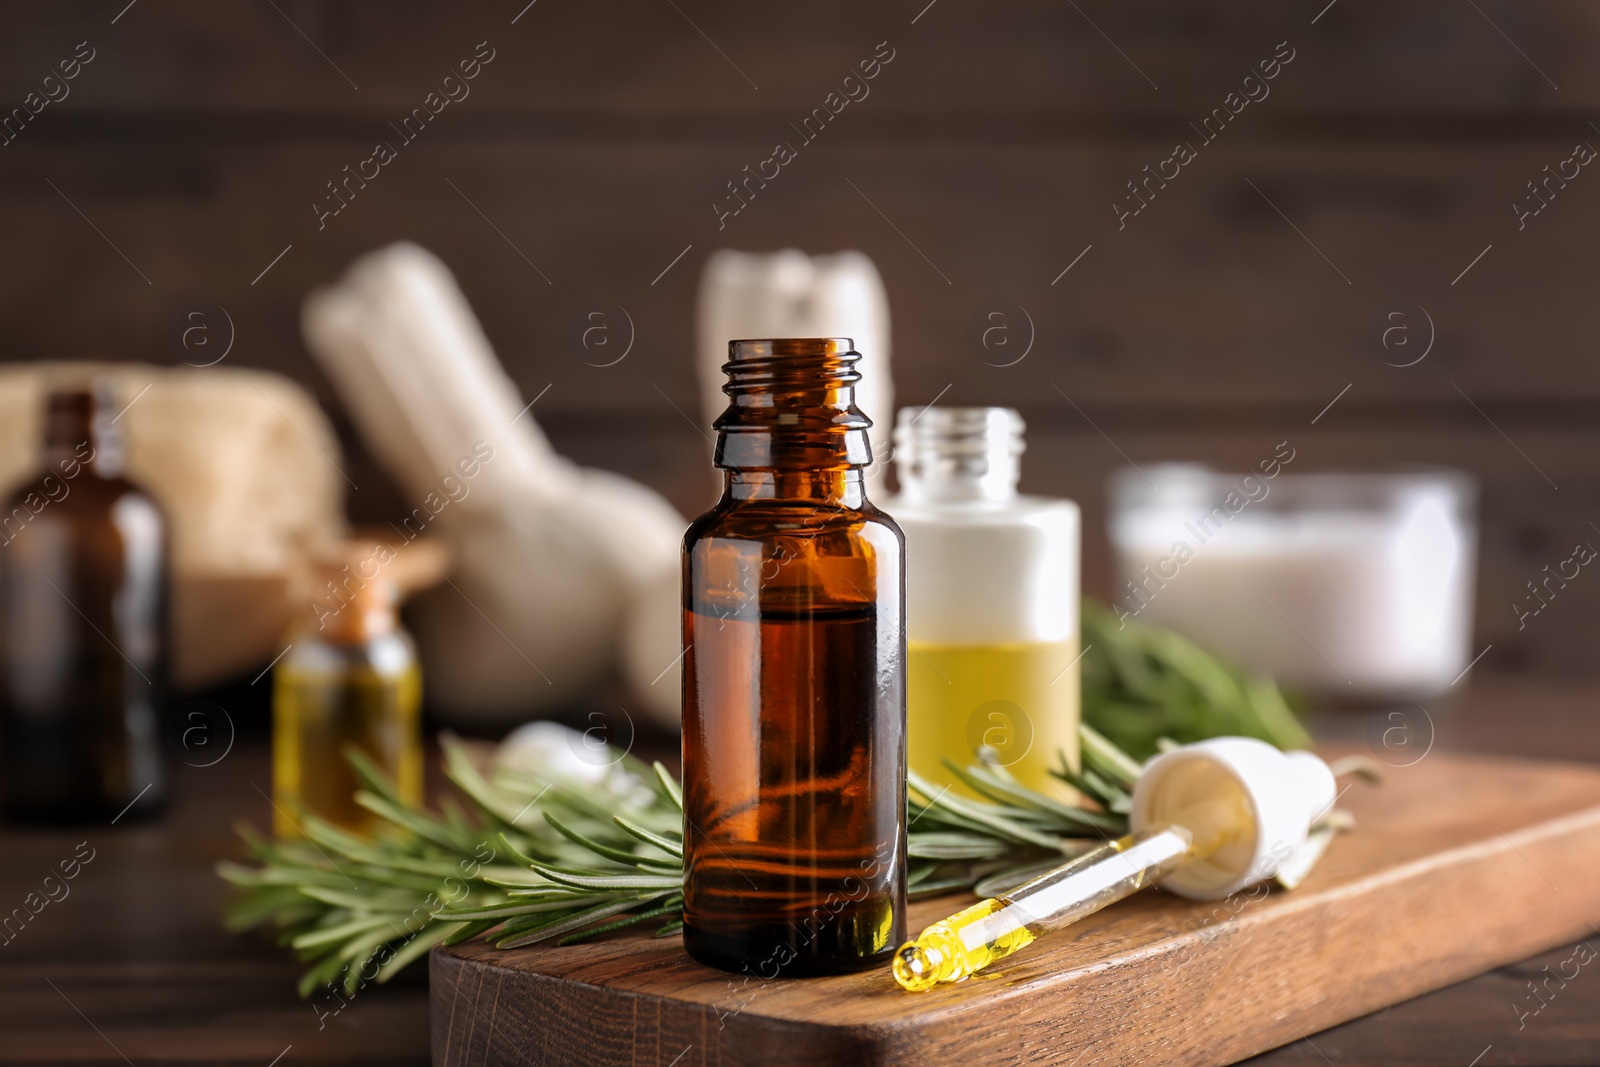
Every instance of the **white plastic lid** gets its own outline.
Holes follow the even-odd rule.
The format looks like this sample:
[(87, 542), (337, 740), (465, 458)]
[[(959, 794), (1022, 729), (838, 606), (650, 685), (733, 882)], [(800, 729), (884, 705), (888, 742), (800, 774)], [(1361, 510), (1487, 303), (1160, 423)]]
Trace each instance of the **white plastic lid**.
[(1223, 737), (1193, 744), (1162, 754), (1147, 764), (1135, 787), (1130, 814), (1130, 828), (1136, 833), (1170, 822), (1180, 811), (1203, 802), (1234, 797), (1244, 817), (1253, 821), (1253, 833), (1243, 833), (1208, 857), (1182, 866), (1160, 882), (1165, 889), (1191, 899), (1218, 900), (1273, 876), (1304, 843), (1309, 827), (1331, 807), (1337, 795), (1334, 777), (1326, 763), (1308, 751), (1283, 752), (1266, 742), (1246, 737)]

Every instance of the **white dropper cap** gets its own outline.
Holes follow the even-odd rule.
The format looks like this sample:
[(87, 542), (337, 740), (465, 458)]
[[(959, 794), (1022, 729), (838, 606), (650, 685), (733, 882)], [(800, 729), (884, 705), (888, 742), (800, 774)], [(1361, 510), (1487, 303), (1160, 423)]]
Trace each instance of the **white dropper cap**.
[(1274, 876), (1304, 843), (1309, 827), (1333, 805), (1337, 795), (1333, 773), (1323, 760), (1306, 751), (1284, 752), (1261, 740), (1223, 736), (1165, 752), (1148, 763), (1135, 786), (1129, 822), (1134, 833), (1168, 824), (1182, 811), (1215, 800), (1239, 799), (1240, 818), (1250, 822), (1229, 842), (1208, 857), (1181, 866), (1160, 882), (1164, 889), (1192, 899), (1216, 900)]

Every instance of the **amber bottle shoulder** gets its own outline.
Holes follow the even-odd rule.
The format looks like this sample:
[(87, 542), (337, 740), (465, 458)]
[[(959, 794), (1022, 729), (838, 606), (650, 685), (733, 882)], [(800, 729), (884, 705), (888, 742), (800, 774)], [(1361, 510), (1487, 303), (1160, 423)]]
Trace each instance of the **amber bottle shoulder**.
[(759, 500), (723, 500), (690, 523), (683, 542), (686, 549), (708, 539), (760, 540), (809, 535), (846, 535), (876, 542), (886, 537), (903, 544), (903, 532), (890, 515), (869, 503), (859, 507), (820, 505), (813, 501)]
[(79, 507), (110, 508), (126, 496), (141, 499), (159, 507), (151, 494), (140, 486), (121, 478), (81, 477), (67, 484), (68, 489), (65, 495), (54, 481), (46, 483), (42, 477), (20, 487), (13, 492), (9, 501), (10, 507), (21, 506), (30, 494), (49, 502), (49, 506), (69, 509)]

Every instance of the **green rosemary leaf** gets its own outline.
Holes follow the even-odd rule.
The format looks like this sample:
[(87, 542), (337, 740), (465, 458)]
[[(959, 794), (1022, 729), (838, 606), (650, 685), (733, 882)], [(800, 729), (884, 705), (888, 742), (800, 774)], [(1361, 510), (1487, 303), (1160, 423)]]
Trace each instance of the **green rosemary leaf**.
[(1079, 724), (1080, 749), (1084, 764), (1098, 771), (1101, 775), (1127, 791), (1131, 791), (1143, 769), (1141, 764), (1129, 757), (1106, 738), (1087, 724)]
[(557, 941), (557, 945), (567, 945), (579, 943), (628, 926), (669, 915), (681, 914), (682, 898), (672, 898), (663, 905), (567, 936)]
[(459, 849), (462, 845), (445, 825), (428, 816), (408, 809), (401, 804), (362, 789), (355, 794), (354, 799), (358, 805), (411, 832), (446, 849)]
[(1276, 686), (1217, 658), (1179, 634), (1117, 616), (1106, 608), (1086, 599), (1082, 605), (1082, 715), (1085, 723), (1134, 759), (1146, 759), (1156, 751), (1155, 740), (1165, 735), (1185, 743), (1225, 734), (1259, 737), (1282, 748), (1303, 747), (1309, 739)]
[(413, 936), (386, 961), (382, 965), (377, 972), (376, 981), (380, 984), (384, 983), (414, 960), (428, 952), (434, 944), (444, 942), (466, 924), (456, 923), (439, 923)]
[(240, 819), (234, 821), (233, 828), (245, 844), (248, 855), (260, 859), (272, 856), (277, 853), (277, 842), (263, 834), (248, 822)]
[(546, 811), (544, 815), (546, 822), (559, 833), (575, 843), (599, 855), (622, 864), (662, 868), (678, 872), (681, 879), (682, 866), (681, 857), (666, 859), (644, 856), (597, 842), (580, 834), (569, 827), (550, 812)]
[[(1058, 856), (1034, 862), (1009, 866), (978, 881), (972, 886), (972, 892), (981, 899), (995, 896), (1009, 891), (1061, 865), (1063, 859)], [(1101, 841), (1091, 842), (1085, 841), (1069, 858), (1075, 858), (1105, 842)]]
[(297, 985), (298, 995), (303, 999), (310, 996), (314, 990), (327, 984), (340, 972), (345, 963), (336, 955), (330, 955), (303, 974)]
[(666, 894), (659, 893), (649, 896), (626, 898), (607, 904), (598, 905), (561, 920), (549, 923), (534, 932), (501, 940), (496, 944), (502, 948), (521, 947), (554, 937), (560, 937), (597, 921), (628, 910), (648, 900), (658, 899)]
[(373, 843), (341, 828), (315, 815), (303, 811), (297, 814), (297, 825), (318, 856), (328, 860), (324, 850), (330, 849), (349, 858), (355, 858), (370, 852)]
[(954, 775), (957, 779), (982, 796), (1002, 806), (1011, 807), (1014, 797), (1008, 796), (996, 785), (992, 785), (993, 779), (980, 774), (976, 767), (965, 769), (946, 757), (941, 762), (945, 770)]
[(908, 855), (914, 858), (945, 860), (970, 859), (993, 859), (1008, 854), (1011, 850), (1007, 843), (987, 834), (948, 832), (920, 832), (909, 835)]
[[(629, 767), (655, 785), (653, 802), (615, 814), (616, 800), (514, 773), (484, 778), (459, 740), (443, 738), (445, 771), (467, 800), (466, 808), (447, 798), (439, 816), (402, 803), (376, 767), (356, 768), (366, 786), (360, 800), (383, 824), (372, 837), (360, 837), (308, 814), (300, 819), (306, 838), (274, 839), (243, 825), (239, 832), (253, 865), (219, 863), (217, 873), (236, 888), (224, 915), (230, 930), (271, 924), (280, 941), (310, 965), (299, 983), (302, 997), (325, 985), (353, 992), (376, 965), (380, 982), (415, 962), (432, 946), (488, 935), (499, 947), (515, 947), (552, 939), (568, 943), (662, 918), (656, 937), (681, 931), (682, 793), (663, 765)], [(1126, 830), (1118, 812), (1083, 809), (1022, 786), (1004, 768), (980, 765), (952, 770), (985, 800), (955, 795), (911, 774), (908, 781), (909, 887), (917, 897), (972, 887), (981, 893), (1000, 891)], [(1135, 732), (1150, 740), (1214, 728), (1243, 705), (1259, 727), (1287, 736), (1297, 728), (1280, 695), (1161, 636), (1114, 637), (1097, 666), (1086, 666), (1085, 715), (1094, 685), (1102, 708), (1126, 708)], [(1139, 765), (1111, 734), (1086, 726), (1082, 732), (1083, 770), (1071, 773), (1083, 791), (1113, 807), (1124, 806)], [(1345, 812), (1335, 812), (1320, 825), (1302, 859), (1308, 868), (1335, 830), (1349, 825)], [(1202, 705), (1232, 692), (1236, 704), (1230, 713)], [(1284, 879), (1303, 877), (1292, 864)], [(483, 863), (485, 846), (497, 865)], [(640, 854), (641, 844), (663, 855)]]
[(909, 813), (912, 820), (923, 828), (920, 832), (969, 832), (982, 835), (997, 836), (993, 828), (979, 821), (967, 818), (938, 804), (919, 808), (911, 808)]
[(403, 931), (386, 922), (387, 928), (380, 931), (371, 932), (351, 938), (338, 952), (338, 957), (348, 962), (365, 964), (382, 946), (404, 935)]
[(309, 876), (328, 885), (345, 883), (330, 867), (326, 872), (308, 871), (302, 868), (273, 867), (251, 868), (225, 861), (217, 864), (214, 869), (219, 876), (237, 886), (244, 887), (264, 887), (276, 885), (298, 885)]
[[(527, 810), (519, 810), (508, 800), (501, 797), (473, 764), (461, 742), (451, 735), (441, 735), (441, 746), (444, 754), (445, 772), (450, 781), (478, 806), (483, 814), (490, 817), (506, 829), (516, 829), (519, 818), (527, 818)], [(534, 808), (530, 802), (526, 809)]]
[(1065, 767), (1050, 770), (1051, 775), (1068, 783), (1094, 799), (1110, 812), (1125, 815), (1131, 808), (1131, 796), (1087, 767), (1077, 772)]
[(494, 937), (497, 947), (504, 947), (502, 943), (507, 942), (522, 934), (539, 929), (574, 915), (575, 909), (568, 907), (557, 913), (544, 913), (525, 915), (503, 920)]
[(614, 898), (611, 893), (580, 895), (569, 892), (556, 899), (527, 903), (511, 903), (473, 908), (446, 909), (435, 913), (435, 918), (446, 920), (494, 920), (501, 921), (518, 916), (571, 910), (575, 908), (606, 902)]
[(497, 865), (493, 867), (482, 866), (474, 880), (485, 885), (504, 888), (512, 892), (522, 889), (535, 889), (548, 888), (548, 883), (525, 867), (514, 867), (503, 865)]
[(951, 811), (992, 830), (1005, 838), (1049, 849), (1056, 849), (1059, 845), (1059, 839), (1030, 829), (991, 811), (984, 810), (983, 806), (952, 795), (947, 789), (942, 791), (936, 789), (914, 772), (908, 772), (909, 785), (922, 795), (937, 799), (929, 804), (942, 804)]
[(1245, 685), (1247, 696), (1265, 733), (1265, 739), (1281, 748), (1290, 749), (1303, 748), (1310, 743), (1311, 738), (1294, 713), (1278, 686), (1268, 678), (1247, 679)]
[(666, 798), (679, 812), (683, 812), (683, 801), (680, 787), (668, 769), (658, 761), (652, 765), (655, 776), (655, 780), (661, 792)]
[(235, 933), (250, 929), (274, 917), (283, 923), (283, 917), (303, 912), (310, 917), (318, 913), (316, 909), (303, 907), (308, 903), (295, 885), (280, 885), (245, 894), (225, 909), (225, 928)]
[(479, 921), (463, 922), (451, 924), (456, 928), (440, 943), (447, 947), (464, 942), (488, 932), (497, 926), (501, 925), (501, 920), (495, 919), (488, 919)]
[(412, 895), (395, 893), (377, 894), (353, 893), (316, 886), (303, 886), (300, 890), (304, 895), (333, 906), (350, 908), (354, 910), (408, 910), (416, 898)]
[[(340, 912), (330, 912), (315, 914), (293, 923), (284, 923), (280, 917), (278, 921), (283, 925), (274, 935), (274, 944), (283, 948), (288, 948), (291, 941), (301, 933), (327, 925), (332, 925), (337, 921), (342, 921), (350, 913), (341, 909), (342, 915), (339, 919), (333, 919)], [(312, 906), (318, 906), (315, 901)]]
[(365, 881), (391, 886), (427, 891), (453, 872), (453, 866), (437, 862), (427, 863), (414, 862), (397, 855), (386, 856), (378, 851), (370, 851), (355, 859), (346, 856), (337, 861), (320, 857), (315, 865), (283, 864), (263, 869), (260, 880), (267, 883), (280, 883), (303, 872), (308, 872), (316, 883), (333, 887), (348, 887), (352, 882)]
[(394, 888), (410, 890), (424, 894), (437, 889), (442, 881), (453, 873), (451, 869), (445, 868), (424, 874), (368, 864), (340, 865), (343, 872), (352, 878)]
[(552, 881), (578, 889), (622, 890), (633, 891), (680, 888), (682, 882), (682, 875), (610, 875), (588, 876), (564, 872), (535, 864), (534, 870)]
[(353, 935), (369, 932), (379, 927), (387, 927), (391, 920), (385, 916), (358, 918), (342, 924), (295, 937), (289, 944), (296, 949), (313, 948), (346, 941)]
[[(610, 819), (619, 806), (618, 799), (608, 792), (598, 795), (589, 795), (561, 782), (548, 781), (538, 776), (515, 770), (501, 770), (496, 773), (490, 784), (505, 793), (543, 800), (541, 810), (562, 809), (573, 821), (593, 824), (606, 830), (611, 828)], [(533, 810), (523, 822), (532, 824), (539, 812)], [(524, 825), (525, 829), (535, 830), (539, 828), (535, 825)]]
[(466, 811), (453, 795), (446, 793), (438, 799), (440, 809), (456, 840), (466, 842), (478, 839), (480, 835), (475, 829)]
[(678, 841), (674, 841), (662, 834), (658, 834), (636, 824), (621, 816), (614, 816), (613, 821), (626, 832), (642, 841), (651, 844), (681, 861), (683, 854), (683, 846), (680, 832)]
[(526, 852), (515, 843), (506, 833), (502, 832), (500, 836), (501, 846), (510, 854), (511, 858), (527, 868), (532, 869), (542, 862), (549, 862), (548, 858), (542, 857), (536, 857)]
[(1106, 814), (1067, 804), (1022, 785), (1007, 775), (1002, 776), (997, 768), (975, 766), (967, 769), (963, 777), (983, 786), (980, 791), (1004, 803), (1035, 811), (1083, 828), (1121, 833), (1125, 831), (1125, 821)]
[(505, 890), (504, 895), (507, 903), (532, 903), (572, 898), (575, 892), (571, 887), (560, 885), (541, 879), (541, 883), (536, 887), (515, 888)]
[(358, 745), (346, 744), (341, 749), (342, 756), (351, 767), (362, 787), (398, 807), (404, 806), (397, 783), (393, 777), (377, 765)]

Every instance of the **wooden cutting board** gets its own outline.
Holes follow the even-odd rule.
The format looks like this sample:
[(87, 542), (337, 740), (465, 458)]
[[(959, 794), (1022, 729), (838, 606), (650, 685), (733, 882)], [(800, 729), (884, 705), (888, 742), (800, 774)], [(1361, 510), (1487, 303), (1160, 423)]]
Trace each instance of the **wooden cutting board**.
[[(1390, 770), (1381, 788), (1354, 783), (1339, 804), (1356, 815), (1357, 831), (1338, 837), (1312, 876), (1296, 891), (1208, 906), (1149, 890), (1050, 936), (967, 982), (916, 995), (902, 992), (886, 969), (839, 977), (766, 981), (719, 972), (689, 960), (676, 939), (630, 933), (583, 945), (502, 951), (481, 943), (434, 951), (431, 960), (431, 1027), (435, 1067), (494, 1065), (673, 1067), (1053, 1064), (1069, 1067), (1135, 1063), (1226, 1064), (1597, 931), (1591, 920), (1600, 920), (1600, 770), (1566, 764), (1431, 754), (1411, 767)], [(913, 903), (908, 924), (914, 932), (971, 901), (964, 894)]]

